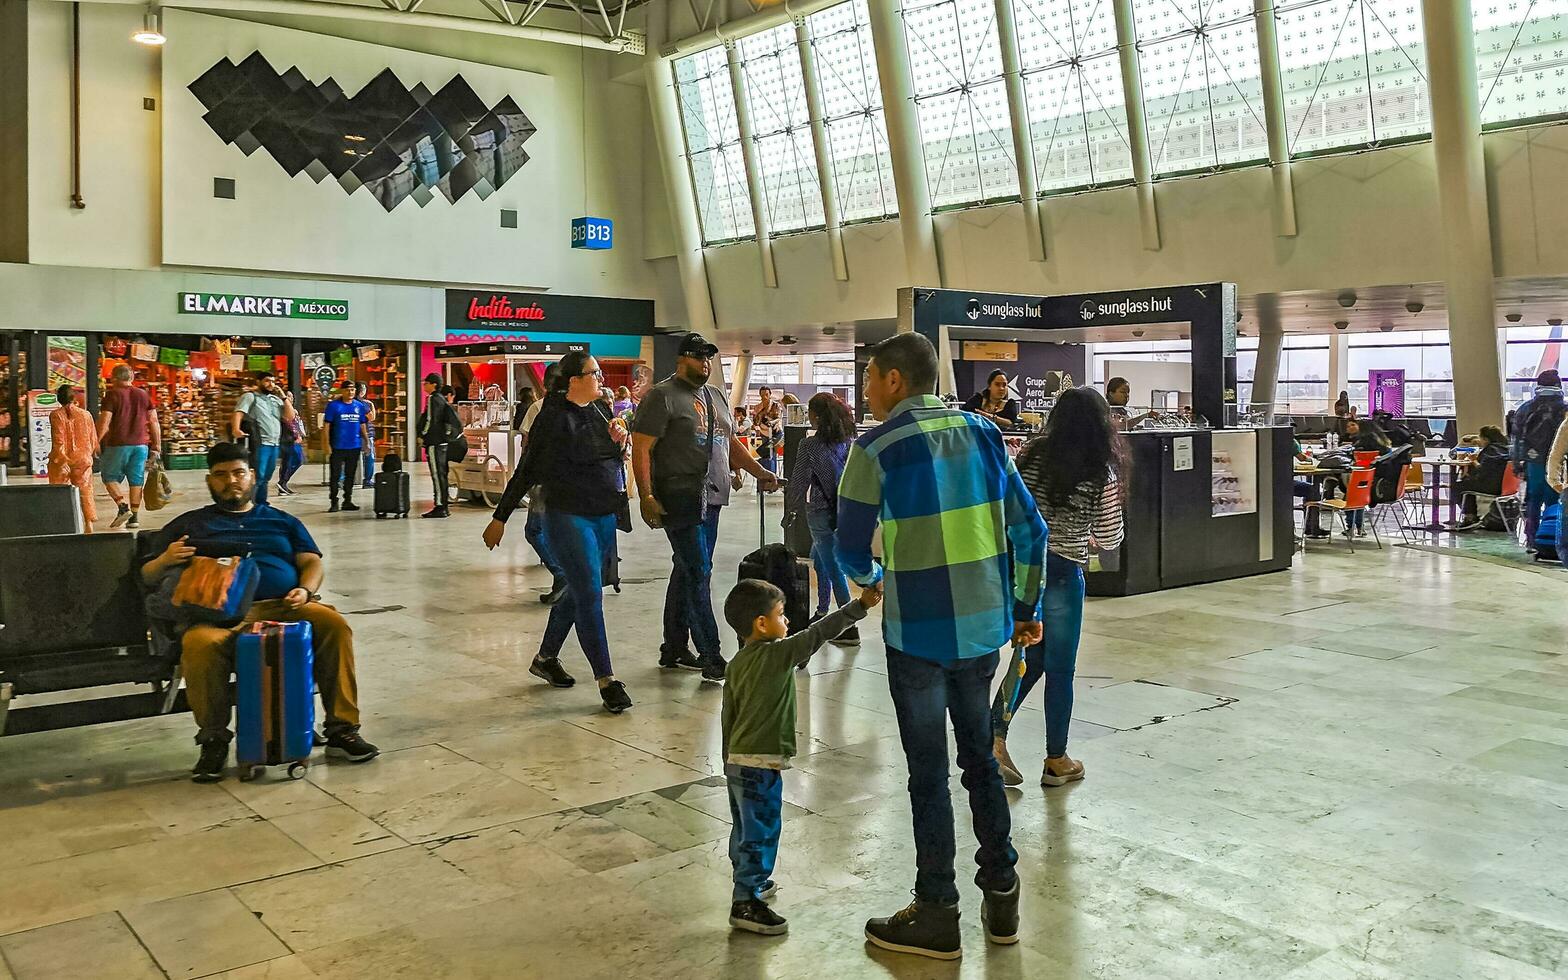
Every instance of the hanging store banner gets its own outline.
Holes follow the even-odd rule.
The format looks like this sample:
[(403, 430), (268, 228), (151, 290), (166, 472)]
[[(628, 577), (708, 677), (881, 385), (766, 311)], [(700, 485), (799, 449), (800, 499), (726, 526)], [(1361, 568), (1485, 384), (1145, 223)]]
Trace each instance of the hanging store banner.
[(1386, 411), (1396, 418), (1403, 417), (1405, 410), (1405, 371), (1401, 369), (1373, 370), (1368, 371), (1370, 411)]
[(159, 363), (170, 366), (180, 368), (188, 366), (189, 356), (189, 351), (165, 347), (159, 350)]
[(326, 358), (324, 353), (307, 353), (302, 355), (301, 360), (301, 367), (303, 372), (308, 373), (313, 372), (326, 364)]
[(183, 314), (194, 314), (344, 321), (349, 319), (348, 300), (273, 297), (236, 294), (189, 293), (181, 292), (176, 312)]
[(1016, 362), (1019, 357), (1019, 344), (1010, 342), (964, 341), (962, 348), (963, 359), (970, 361), (995, 362)]
[(368, 345), (356, 348), (355, 352), (359, 361), (364, 362), (369, 362), (379, 360), (382, 356), (382, 347), (378, 345)]
[(132, 359), (145, 361), (157, 361), (159, 354), (159, 348), (153, 345), (137, 343), (132, 343), (130, 350), (130, 355)]
[(333, 366), (338, 367), (346, 366), (352, 363), (354, 358), (353, 352), (346, 348), (330, 351), (329, 358), (330, 362)]
[(220, 355), (219, 361), (221, 370), (230, 372), (245, 371), (245, 355), (229, 354)]
[(453, 336), (498, 330), (526, 329), (561, 332), (639, 335), (652, 335), (654, 323), (654, 302), (649, 300), (493, 291), (446, 290), (446, 325), (449, 343), (458, 342)]
[(270, 355), (246, 355), (246, 370), (252, 372), (272, 371), (274, 362), (274, 358)]

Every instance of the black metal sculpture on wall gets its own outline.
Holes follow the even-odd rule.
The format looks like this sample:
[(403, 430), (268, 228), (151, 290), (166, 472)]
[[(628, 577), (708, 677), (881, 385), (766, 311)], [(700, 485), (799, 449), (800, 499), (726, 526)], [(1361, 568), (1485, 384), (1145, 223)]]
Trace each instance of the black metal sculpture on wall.
[(258, 51), (236, 64), (224, 57), (188, 87), (207, 110), (203, 118), (214, 133), (249, 156), (258, 148), (266, 149), (291, 177), (305, 171), (316, 183), (333, 176), (350, 194), (366, 186), (388, 212), (409, 197), (424, 206), (438, 191), (453, 203), (471, 191), (484, 200), (530, 160), (523, 146), (537, 129), (510, 96), (489, 108), (459, 74), (434, 93), (421, 83), (409, 90), (389, 67), (350, 97), (330, 77), (316, 85), (294, 66), (280, 76)]

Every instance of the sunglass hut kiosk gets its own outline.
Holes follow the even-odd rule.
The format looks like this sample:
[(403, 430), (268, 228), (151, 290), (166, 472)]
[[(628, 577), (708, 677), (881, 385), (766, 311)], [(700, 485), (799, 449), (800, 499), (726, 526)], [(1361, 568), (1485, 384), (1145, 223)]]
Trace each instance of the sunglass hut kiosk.
[(1242, 426), (1236, 403), (1236, 286), (1228, 282), (1101, 293), (1050, 296), (985, 293), (915, 287), (899, 291), (898, 330), (919, 332), (934, 343), (941, 359), (940, 393), (954, 393), (953, 347), (962, 340), (1004, 340), (1091, 343), (1146, 339), (1190, 339), (1192, 351), (1191, 403), (1195, 415), (1214, 427), (1134, 428), (1126, 433), (1131, 464), (1125, 487), (1126, 540), (1117, 552), (1103, 555), (1087, 578), (1091, 596), (1129, 595), (1286, 569), (1294, 555), (1292, 436), (1287, 426)]

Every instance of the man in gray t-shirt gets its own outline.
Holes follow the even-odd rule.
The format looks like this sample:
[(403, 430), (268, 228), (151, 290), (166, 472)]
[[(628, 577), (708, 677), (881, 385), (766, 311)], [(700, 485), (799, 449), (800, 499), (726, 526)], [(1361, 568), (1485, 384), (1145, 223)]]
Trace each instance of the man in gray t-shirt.
[[(652, 388), (638, 405), (633, 418), (633, 468), (643, 517), (650, 527), (665, 529), (672, 547), (673, 566), (666, 597), (660, 665), (667, 668), (701, 669), (705, 681), (722, 682), (725, 668), (711, 597), (711, 567), (721, 507), (729, 501), (731, 469), (743, 469), (755, 476), (762, 491), (777, 490), (778, 479), (762, 467), (735, 434), (733, 417), (723, 392), (708, 383), (717, 348), (699, 334), (691, 333), (683, 340), (674, 375)], [(697, 655), (687, 648), (688, 635)]]
[(244, 394), (237, 403), (230, 423), (235, 442), (245, 438), (243, 423), (248, 422), (252, 459), (256, 474), (256, 503), (266, 503), (268, 484), (278, 462), (280, 451), (279, 447), (283, 425), (293, 419), (295, 412), (293, 405), (282, 397), (282, 393), (271, 375), (263, 375), (259, 380), (257, 389)]

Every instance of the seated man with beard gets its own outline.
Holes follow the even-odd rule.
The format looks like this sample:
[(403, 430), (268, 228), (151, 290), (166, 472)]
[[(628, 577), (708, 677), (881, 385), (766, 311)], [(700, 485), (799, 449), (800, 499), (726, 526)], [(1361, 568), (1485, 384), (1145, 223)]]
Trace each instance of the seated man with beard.
[(374, 758), (379, 750), (360, 736), (352, 630), (339, 612), (319, 600), (324, 571), (320, 550), (298, 518), (255, 500), (255, 475), (242, 446), (222, 442), (209, 450), (207, 484), (214, 504), (176, 517), (158, 536), (159, 555), (142, 567), (143, 581), (155, 586), (168, 570), (183, 565), (198, 553), (219, 556), (248, 554), (260, 567), (260, 580), (245, 623), (232, 629), (206, 625), (191, 626), (182, 636), (182, 670), (201, 748), (192, 778), (200, 783), (222, 780), (231, 738), (231, 682), (236, 636), (257, 621), (307, 622), (312, 626), (315, 682), (325, 708), (326, 755), (358, 763)]

